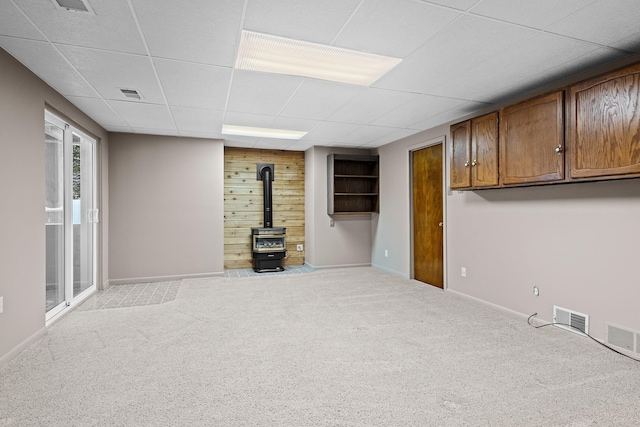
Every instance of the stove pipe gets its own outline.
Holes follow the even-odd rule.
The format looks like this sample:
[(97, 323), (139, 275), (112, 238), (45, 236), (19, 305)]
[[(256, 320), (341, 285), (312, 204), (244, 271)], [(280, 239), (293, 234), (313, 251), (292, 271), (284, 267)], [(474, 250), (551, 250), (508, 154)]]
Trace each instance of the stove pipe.
[(264, 228), (272, 228), (272, 182), (274, 179), (274, 164), (261, 163), (257, 163), (257, 180), (263, 180), (263, 199), (264, 221)]

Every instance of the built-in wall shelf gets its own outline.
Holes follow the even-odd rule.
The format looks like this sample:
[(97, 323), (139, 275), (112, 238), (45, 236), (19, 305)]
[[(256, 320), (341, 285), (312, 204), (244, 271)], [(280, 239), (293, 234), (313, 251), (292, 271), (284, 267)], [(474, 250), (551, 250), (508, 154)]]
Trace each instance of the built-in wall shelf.
[(327, 158), (328, 174), (328, 215), (369, 215), (375, 212), (379, 212), (379, 156), (330, 154)]

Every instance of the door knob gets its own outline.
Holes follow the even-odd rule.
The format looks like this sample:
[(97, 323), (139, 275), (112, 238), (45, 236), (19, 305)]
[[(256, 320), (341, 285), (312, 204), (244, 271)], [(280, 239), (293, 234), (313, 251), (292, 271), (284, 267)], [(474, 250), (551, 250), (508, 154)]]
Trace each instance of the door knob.
[(561, 145), (560, 144), (555, 148), (555, 152), (558, 154), (561, 154), (563, 150)]
[(438, 226), (439, 225), (441, 228), (443, 226), (443, 222), (439, 222)]
[(472, 163), (472, 167), (473, 165), (474, 167), (478, 165), (476, 164), (478, 164), (476, 159), (474, 159)]
[(470, 163), (469, 165), (469, 161), (466, 161), (464, 165), (465, 167), (469, 167)]

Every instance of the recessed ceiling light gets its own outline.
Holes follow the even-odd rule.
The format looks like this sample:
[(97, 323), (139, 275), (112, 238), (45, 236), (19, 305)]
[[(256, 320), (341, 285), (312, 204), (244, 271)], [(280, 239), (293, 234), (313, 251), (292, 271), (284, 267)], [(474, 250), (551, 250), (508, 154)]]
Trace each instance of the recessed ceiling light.
[(266, 128), (251, 127), (231, 125), (223, 125), (222, 130), (222, 134), (226, 135), (243, 136), (247, 136), (269, 138), (296, 140), (298, 140), (308, 133), (306, 132), (280, 129)]
[(280, 37), (247, 31), (242, 31), (240, 45), (235, 67), (239, 69), (300, 76), (365, 86), (370, 85), (402, 61), (402, 59), (384, 56)]
[(53, 4), (59, 9), (62, 9), (73, 12), (89, 13), (95, 15), (95, 13), (90, 5), (87, 0), (52, 0)]

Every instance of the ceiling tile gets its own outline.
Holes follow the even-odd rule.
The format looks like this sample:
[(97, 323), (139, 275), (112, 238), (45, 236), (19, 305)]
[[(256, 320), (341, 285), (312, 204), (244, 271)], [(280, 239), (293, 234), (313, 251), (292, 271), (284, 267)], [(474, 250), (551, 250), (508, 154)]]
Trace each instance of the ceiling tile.
[(50, 43), (37, 41), (0, 36), (0, 46), (15, 57), (23, 64), (60, 93), (64, 95), (90, 97), (95, 97), (99, 95), (78, 73)]
[(372, 85), (376, 87), (414, 92), (450, 96), (443, 89), (443, 85), (451, 82), (453, 74), (463, 74), (475, 64), (486, 59), (523, 40), (534, 35), (536, 31), (484, 18), (469, 16), (464, 16), (433, 37), (400, 64)]
[(283, 117), (279, 117), (272, 123), (272, 127), (278, 129), (284, 129), (298, 131), (308, 132), (317, 126), (322, 122), (314, 120)]
[(611, 47), (629, 52), (640, 53), (640, 34), (635, 34), (626, 38), (610, 44)]
[(211, 134), (220, 134), (221, 131), (224, 112), (215, 110), (208, 110), (184, 107), (172, 106), (171, 111), (175, 121), (178, 130), (181, 134), (184, 132), (205, 132)]
[(246, 13), (244, 21), (244, 29), (280, 36), (325, 44), (330, 44), (354, 11), (360, 0), (282, 0), (278, 1), (268, 0), (248, 0)]
[(6, 35), (18, 38), (22, 38), (45, 41), (46, 40), (41, 34), (24, 16), (11, 2), (5, 1), (0, 3), (0, 35)]
[(223, 66), (233, 66), (238, 42), (243, 2), (235, 0), (191, 0), (187, 2), (177, 2), (173, 0), (156, 0), (152, 1), (134, 0), (133, 4), (150, 51), (152, 56)]
[(103, 127), (109, 132), (124, 133), (133, 133), (133, 129), (131, 127), (127, 126), (120, 126), (108, 125)]
[(141, 128), (139, 127), (135, 129), (135, 133), (140, 134), (156, 135), (165, 136), (179, 136), (179, 133), (175, 130), (169, 130), (161, 128), (162, 129), (150, 128)]
[(505, 51), (470, 69), (466, 80), (460, 82), (458, 89), (466, 94), (472, 99), (477, 99), (502, 88), (510, 86), (526, 77), (548, 71), (601, 48), (596, 45), (587, 43), (576, 40), (547, 33), (539, 33), (538, 35), (526, 40), (511, 50)]
[(168, 103), (173, 106), (186, 106), (205, 109), (224, 110), (227, 98), (228, 88), (231, 78), (231, 72), (230, 68), (160, 59), (153, 59), (157, 72)]
[(398, 128), (403, 128), (408, 127), (429, 117), (463, 104), (467, 102), (466, 100), (457, 99), (425, 95), (416, 95), (412, 100), (391, 111), (375, 120), (374, 124), (382, 126), (388, 126)]
[(417, 133), (419, 131), (412, 129), (398, 129), (393, 132), (381, 138), (372, 141), (371, 143), (365, 144), (366, 147), (371, 148), (379, 147), (386, 144), (397, 141), (401, 139)]
[(273, 116), (253, 114), (248, 113), (230, 112), (226, 112), (224, 119), (224, 124), (231, 125), (246, 126), (253, 127), (272, 128), (273, 126), (274, 118)]
[(56, 46), (70, 62), (105, 99), (120, 100), (126, 99), (119, 89), (134, 89), (140, 92), (147, 103), (164, 103), (164, 99), (156, 78), (150, 59), (145, 56), (136, 55), (61, 45)]
[(227, 107), (229, 111), (233, 111), (271, 115), (277, 115), (298, 88), (304, 79), (300, 77), (288, 76), (275, 74), (254, 72), (249, 71), (235, 70), (233, 74), (233, 81)]
[(469, 101), (464, 104), (430, 117), (420, 122), (413, 125), (412, 128), (418, 130), (426, 130), (442, 124), (450, 122), (466, 116), (479, 110), (487, 108), (490, 104), (480, 103), (482, 102)]
[(127, 123), (115, 112), (113, 108), (102, 99), (98, 98), (91, 98), (72, 96), (67, 96), (68, 99), (79, 108), (100, 125), (103, 127), (112, 126), (116, 126), (127, 127)]
[(459, 16), (459, 12), (434, 6), (427, 3), (402, 0), (366, 0), (336, 40), (335, 44), (346, 48), (403, 58), (412, 52), (432, 36), (445, 27)]
[(71, 12), (56, 8), (52, 2), (47, 0), (36, 1), (30, 0), (14, 0), (19, 5), (48, 38), (57, 43), (132, 53), (145, 54), (146, 51), (137, 27), (126, 0), (91, 0), (90, 3), (96, 14)]
[(126, 118), (127, 123), (138, 133), (140, 129), (151, 129), (171, 131), (176, 131), (173, 119), (168, 108), (164, 105), (148, 104), (135, 102), (117, 101), (107, 101), (114, 108), (117, 113)]
[(292, 145), (292, 141), (290, 140), (277, 139), (261, 138), (254, 146), (253, 148), (260, 149), (267, 149), (284, 150), (291, 145)]
[(565, 0), (561, 1), (553, 0), (483, 0), (471, 9), (471, 13), (490, 17), (531, 27), (542, 29), (572, 14), (597, 0)]
[(349, 85), (323, 81), (319, 80), (307, 79), (284, 108), (280, 115), (288, 117), (303, 118), (322, 120), (325, 119), (365, 89), (360, 86)]
[(210, 132), (206, 132), (184, 131), (179, 131), (179, 135), (185, 137), (196, 138), (207, 139), (222, 140), (223, 136), (220, 134), (213, 134)]
[(336, 142), (344, 142), (359, 145), (365, 145), (389, 135), (397, 131), (397, 128), (374, 126), (362, 126), (352, 132), (339, 138)]
[(296, 151), (305, 151), (310, 148), (315, 144), (306, 141), (302, 141), (298, 140), (299, 141), (294, 141), (286, 148), (287, 150)]
[(327, 122), (323, 122), (313, 129), (304, 137), (302, 139), (306, 141), (333, 142), (338, 140), (345, 135), (355, 130), (360, 127), (360, 125), (344, 123)]
[(420, 0), (425, 2), (430, 3), (436, 4), (444, 6), (461, 10), (466, 10), (479, 1), (477, 0)]
[(402, 92), (373, 88), (367, 88), (348, 103), (330, 116), (327, 120), (334, 121), (361, 124), (369, 124), (375, 119), (387, 113), (397, 107), (417, 97), (419, 95)]
[(640, 6), (637, 0), (600, 0), (551, 26), (547, 30), (560, 34), (605, 45), (611, 45), (636, 35), (636, 41), (640, 41), (640, 33), (637, 26), (640, 21)]

